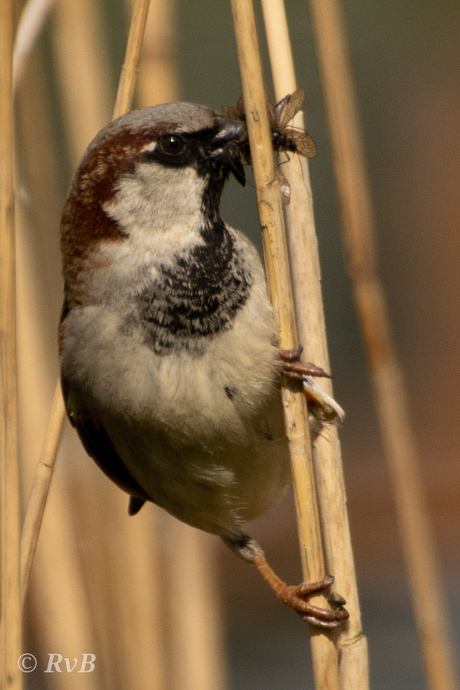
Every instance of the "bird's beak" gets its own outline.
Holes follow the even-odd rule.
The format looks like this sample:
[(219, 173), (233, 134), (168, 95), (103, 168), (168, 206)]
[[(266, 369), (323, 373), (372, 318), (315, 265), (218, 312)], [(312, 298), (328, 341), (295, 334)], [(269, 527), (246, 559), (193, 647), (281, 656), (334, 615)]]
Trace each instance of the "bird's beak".
[(212, 143), (218, 145), (222, 145), (230, 141), (242, 141), (247, 139), (247, 134), (246, 123), (243, 121), (230, 119), (224, 116), (216, 117), (216, 123), (219, 127), (219, 130), (213, 139)]
[(225, 164), (234, 176), (237, 181), (243, 186), (245, 185), (245, 173), (242, 161), (242, 147), (247, 140), (247, 132), (245, 122), (231, 119), (223, 116), (216, 117), (216, 123), (219, 127), (217, 134), (213, 137), (211, 144), (214, 149), (210, 157), (219, 162)]

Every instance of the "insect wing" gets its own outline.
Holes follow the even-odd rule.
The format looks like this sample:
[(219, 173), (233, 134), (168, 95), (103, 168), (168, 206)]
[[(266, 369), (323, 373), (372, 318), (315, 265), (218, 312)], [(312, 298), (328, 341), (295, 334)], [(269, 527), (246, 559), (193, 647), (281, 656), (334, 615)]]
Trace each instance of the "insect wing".
[(242, 95), (237, 102), (236, 106), (222, 106), (221, 110), (223, 114), (227, 117), (231, 119), (244, 121), (246, 119), (245, 114), (243, 98)]
[(316, 144), (310, 135), (308, 135), (305, 131), (288, 128), (284, 130), (283, 134), (291, 140), (295, 146), (295, 152), (300, 155), (305, 157), (312, 158), (316, 156), (317, 150)]
[(275, 107), (275, 111), (277, 119), (278, 129), (283, 130), (286, 126), (293, 118), (300, 109), (305, 98), (305, 91), (302, 89), (298, 89), (294, 93), (283, 98)]
[(284, 98), (279, 101), (275, 106), (270, 102), (268, 103), (270, 112), (273, 118), (273, 122), (279, 127), (279, 125), (283, 112), (288, 105), (291, 99), (291, 94), (287, 94)]
[(232, 106), (224, 106), (226, 105), (222, 106), (221, 110), (224, 115), (230, 119), (235, 120), (239, 120), (241, 119), (240, 114), (237, 108)]

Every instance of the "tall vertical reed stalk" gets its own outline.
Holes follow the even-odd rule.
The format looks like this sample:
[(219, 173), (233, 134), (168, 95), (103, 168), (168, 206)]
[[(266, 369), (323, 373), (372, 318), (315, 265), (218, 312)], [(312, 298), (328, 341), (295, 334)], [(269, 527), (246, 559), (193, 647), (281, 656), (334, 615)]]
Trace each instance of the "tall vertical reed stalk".
[(431, 690), (453, 690), (458, 687), (447, 631), (447, 616), (438, 561), (426, 505), (415, 439), (409, 416), (406, 391), (399, 362), (393, 345), (383, 286), (377, 272), (375, 253), (375, 223), (364, 157), (362, 138), (344, 22), (339, 0), (310, 0), (310, 5), (333, 153), (333, 161), (342, 218), (342, 227), (354, 297), (370, 367), (374, 395), (383, 442), (392, 482), (416, 621), (425, 663), (428, 684)]
[(1, 480), (2, 484), (1, 495), (1, 622), (2, 626), (1, 643), (2, 688), (22, 689), (22, 674), (18, 666), (22, 642), (22, 618), (20, 590), (20, 504), (18, 450), (17, 367), (16, 334), (15, 214), (13, 96), (12, 77), (13, 29), (13, 0), (4, 0), (0, 6), (0, 227), (0, 384)]
[[(346, 599), (350, 618), (346, 625), (341, 628), (338, 643), (340, 651), (340, 677), (342, 690), (365, 690), (369, 684), (367, 641), (363, 634), (357, 586), (346, 506), (346, 500), (339, 440), (336, 428), (328, 428), (326, 434), (321, 434), (314, 442), (315, 473), (319, 498), (324, 542), (328, 569), (336, 578), (335, 587)], [(291, 200), (285, 211), (294, 296), (300, 339), (304, 347), (304, 357), (330, 371), (327, 343), (324, 311), (321, 292), (321, 280), (309, 172), (306, 159), (291, 155), (291, 160), (283, 165), (283, 173), (291, 186)], [(280, 99), (297, 88), (293, 58), (290, 43), (284, 0), (261, 0), (276, 99)], [(304, 129), (303, 114), (298, 112), (294, 124)], [(331, 381), (323, 381), (322, 386), (332, 395)]]
[(129, 111), (132, 103), (134, 92), (140, 53), (149, 9), (150, 0), (137, 0), (134, 4), (125, 58), (121, 72), (113, 115), (113, 119)]
[[(178, 69), (176, 44), (177, 40), (176, 31), (176, 0), (151, 0), (144, 40), (142, 47), (138, 75), (136, 83), (136, 100), (140, 107), (147, 107), (151, 105), (177, 101), (179, 97), (180, 89)], [(134, 0), (130, 0), (130, 4), (134, 4)]]
[[(245, 0), (231, 0), (246, 116), (262, 231), (269, 294), (278, 320), (281, 347), (288, 349), (298, 347), (298, 339), (281, 200), (275, 177), (272, 144), (266, 104), (266, 99), (252, 2)], [(282, 392), (286, 429), (290, 450), (303, 577), (308, 581), (321, 579), (325, 574), (325, 567), (314, 477), (306, 403), (301, 386), (283, 385)], [(338, 656), (333, 634), (310, 628), (310, 637), (315, 683), (318, 690), (339, 689)], [(323, 597), (315, 597), (320, 606), (328, 605)]]

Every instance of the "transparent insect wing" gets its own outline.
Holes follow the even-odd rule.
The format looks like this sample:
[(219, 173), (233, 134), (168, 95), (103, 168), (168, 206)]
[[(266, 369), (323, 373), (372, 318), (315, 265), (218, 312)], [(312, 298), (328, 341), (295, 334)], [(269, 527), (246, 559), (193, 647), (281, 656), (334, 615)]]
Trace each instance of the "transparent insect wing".
[(291, 98), (291, 94), (287, 94), (284, 98), (279, 101), (275, 106), (269, 102), (269, 110), (272, 112), (274, 121), (278, 124), (280, 122), (283, 112), (288, 105)]
[(242, 119), (245, 118), (245, 109), (243, 96), (240, 96), (240, 98), (238, 100), (236, 107), (240, 114)]
[(302, 89), (298, 89), (292, 94), (285, 97), (275, 106), (275, 110), (277, 119), (277, 124), (280, 130), (283, 130), (286, 126), (293, 118), (300, 109), (305, 98), (305, 91)]
[(240, 120), (241, 119), (240, 114), (237, 108), (232, 106), (224, 106), (226, 105), (222, 106), (221, 110), (224, 115), (230, 119), (236, 120)]
[(317, 150), (316, 144), (310, 135), (301, 130), (297, 130), (290, 128), (284, 130), (283, 134), (291, 140), (295, 146), (296, 151), (295, 152), (304, 157), (312, 158), (316, 156)]
[(271, 102), (267, 100), (267, 105), (270, 127), (272, 131), (272, 132), (277, 131), (278, 131), (278, 120), (276, 112), (276, 106), (274, 106)]
[(236, 106), (222, 106), (221, 110), (223, 114), (231, 119), (244, 121), (246, 119), (244, 105), (243, 97), (241, 96), (237, 102)]

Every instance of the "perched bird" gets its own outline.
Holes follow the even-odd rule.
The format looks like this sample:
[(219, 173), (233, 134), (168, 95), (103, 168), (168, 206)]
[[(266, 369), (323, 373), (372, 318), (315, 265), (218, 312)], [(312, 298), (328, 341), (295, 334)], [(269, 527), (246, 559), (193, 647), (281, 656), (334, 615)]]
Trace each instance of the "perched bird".
[[(130, 495), (129, 511), (133, 516), (146, 501), (154, 502), (184, 522), (216, 535), (247, 561), (254, 563), (281, 599), (312, 624), (333, 628), (348, 616), (340, 599), (331, 597), (332, 609), (317, 608), (308, 602), (308, 594), (329, 586), (333, 578), (289, 588), (271, 571), (258, 544), (247, 535), (246, 522), (265, 512), (280, 499), (289, 480), (287, 445), (283, 429), (279, 389), (280, 372), (301, 378), (321, 371), (296, 361), (296, 353), (279, 351), (273, 314), (268, 300), (263, 268), (255, 247), (243, 234), (227, 225), (220, 217), (219, 203), (225, 181), (232, 172), (243, 184), (244, 171), (239, 152), (240, 143), (247, 140), (246, 125), (203, 106), (174, 102), (126, 114), (105, 127), (90, 144), (77, 171), (62, 216), (61, 239), (65, 296), (59, 332), (62, 384), (67, 413), (89, 455), (116, 484)], [(338, 414), (334, 401), (318, 394), (318, 410), (331, 418)]]

